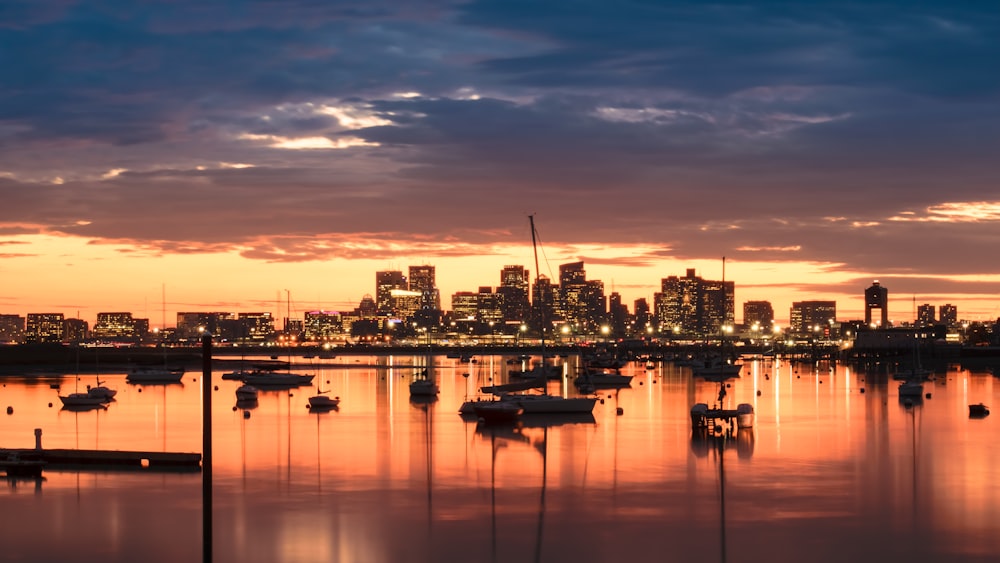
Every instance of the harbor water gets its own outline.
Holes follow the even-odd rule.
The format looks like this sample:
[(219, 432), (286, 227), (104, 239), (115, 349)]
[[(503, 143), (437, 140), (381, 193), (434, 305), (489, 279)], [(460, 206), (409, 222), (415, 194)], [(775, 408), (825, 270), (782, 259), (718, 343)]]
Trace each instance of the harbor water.
[[(892, 375), (861, 373), (843, 365), (747, 360), (740, 377), (723, 384), (722, 408), (753, 404), (756, 419), (752, 429), (694, 433), (689, 409), (696, 403), (719, 404), (720, 383), (693, 378), (689, 369), (669, 363), (626, 365), (621, 372), (634, 376), (628, 388), (601, 390), (592, 417), (525, 415), (518, 426), (485, 426), (458, 414), (459, 406), (480, 386), (504, 381), (513, 366), (501, 356), (479, 356), (469, 363), (440, 356), (435, 359), (440, 395), (431, 402), (412, 402), (407, 387), (424, 358), (371, 356), (308, 360), (294, 371), (317, 374), (312, 386), (262, 391), (255, 407), (237, 409), (234, 392), (240, 383), (213, 372), (211, 535), (205, 535), (201, 470), (45, 468), (41, 478), (8, 478), (0, 489), (3, 561), (150, 562), (202, 561), (205, 541), (215, 562), (506, 562), (537, 561), (587, 563), (630, 561), (826, 562), (863, 561), (954, 562), (995, 561), (1000, 557), (1000, 453), (997, 416), (969, 417), (969, 404), (999, 405), (1000, 386), (991, 371), (942, 366), (917, 398), (901, 398)], [(62, 410), (58, 396), (96, 384), (97, 376), (68, 374), (2, 378), (0, 406), (10, 409), (0, 422), (0, 448), (33, 448), (37, 428), (44, 448), (201, 452), (202, 443), (202, 373), (188, 372), (179, 385), (127, 384), (124, 373), (102, 373), (99, 379), (118, 393), (107, 408), (79, 411)], [(313, 412), (306, 405), (319, 387), (342, 400), (336, 410)], [(570, 357), (565, 368), (570, 378), (549, 383), (549, 393), (578, 394), (572, 383), (578, 360)]]

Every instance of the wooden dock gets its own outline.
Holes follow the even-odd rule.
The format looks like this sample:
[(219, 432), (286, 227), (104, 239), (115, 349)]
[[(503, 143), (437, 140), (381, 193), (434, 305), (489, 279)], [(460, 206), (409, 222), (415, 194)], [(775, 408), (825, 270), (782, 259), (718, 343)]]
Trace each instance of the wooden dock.
[(24, 460), (41, 460), (48, 469), (92, 467), (92, 468), (151, 469), (182, 470), (201, 470), (201, 454), (194, 453), (104, 450), (61, 449), (30, 449), (0, 448), (0, 459), (14, 458)]
[(738, 404), (736, 409), (711, 408), (705, 403), (697, 403), (691, 410), (692, 427), (696, 429), (703, 428), (720, 431), (727, 425), (731, 431), (734, 425), (741, 429), (753, 427), (755, 416), (753, 406), (746, 403)]

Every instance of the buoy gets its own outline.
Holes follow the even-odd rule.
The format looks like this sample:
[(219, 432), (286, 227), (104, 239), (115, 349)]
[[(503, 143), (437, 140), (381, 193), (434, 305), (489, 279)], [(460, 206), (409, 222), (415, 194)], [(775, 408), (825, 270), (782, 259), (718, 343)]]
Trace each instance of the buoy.
[(731, 388), (731, 383), (727, 383), (726, 386), (727, 388)]
[(219, 390), (219, 388), (217, 384), (215, 387), (214, 385), (214, 390), (217, 391)]
[(48, 405), (48, 406), (50, 409), (53, 405), (53, 403), (49, 402)]
[(234, 405), (232, 408), (233, 412), (237, 411), (237, 406)]
[(13, 408), (12, 406), (8, 406), (6, 410), (7, 414), (9, 415), (13, 413)]
[(244, 411), (243, 414), (243, 418), (245, 419), (249, 419), (250, 417), (250, 411)]
[(860, 388), (860, 393), (865, 393), (865, 388), (861, 387), (863, 388)]
[(612, 398), (612, 395), (610, 394), (608, 394), (607, 397), (607, 398), (611, 399), (609, 398)]
[(820, 379), (818, 383), (821, 384), (824, 382), (821, 380)]
[(142, 388), (139, 388), (137, 392), (141, 393), (142, 392)]
[(757, 390), (756, 394), (757, 396), (761, 396), (761, 390)]
[(715, 432), (718, 433), (722, 431), (722, 426), (718, 424), (714, 427)]
[(645, 383), (641, 381), (639, 383), (640, 387), (641, 386)]
[(616, 410), (616, 414), (620, 416), (623, 415), (623, 409), (622, 407), (618, 407)]
[(925, 398), (927, 399), (931, 399), (931, 395), (932, 396), (930, 392), (929, 392), (925, 394)]
[(605, 400), (602, 398), (601, 400), (600, 398), (600, 403), (603, 404), (605, 404)]

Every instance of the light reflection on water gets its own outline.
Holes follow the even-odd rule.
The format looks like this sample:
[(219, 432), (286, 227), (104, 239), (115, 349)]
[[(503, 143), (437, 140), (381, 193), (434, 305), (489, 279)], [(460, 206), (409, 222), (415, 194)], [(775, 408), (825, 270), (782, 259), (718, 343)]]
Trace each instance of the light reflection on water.
[[(522, 428), (480, 428), (456, 414), (462, 400), (492, 376), (502, 381), (507, 365), (497, 356), (470, 365), (439, 357), (440, 399), (428, 404), (411, 404), (406, 387), (416, 358), (348, 358), (311, 366), (319, 384), (342, 399), (339, 410), (313, 414), (305, 406), (315, 387), (263, 392), (248, 418), (234, 406), (237, 383), (213, 374), (214, 561), (581, 561), (842, 561), (847, 560), (986, 561), (1000, 551), (1000, 482), (994, 479), (1000, 449), (991, 446), (997, 429), (993, 418), (969, 419), (968, 403), (997, 404), (993, 375), (951, 368), (925, 387), (932, 396), (909, 408), (898, 400), (895, 381), (836, 368), (754, 362), (727, 390), (726, 406), (752, 402), (757, 412), (755, 428), (724, 439), (691, 435), (690, 405), (717, 400), (718, 384), (690, 379), (687, 370), (666, 363), (651, 372), (636, 364), (623, 370), (635, 376), (629, 389), (602, 392), (592, 420), (526, 419)], [(201, 473), (45, 470), (43, 481), (7, 481), (1, 515), (5, 561), (195, 561), (201, 558)], [(0, 425), (0, 447), (32, 447), (34, 428), (42, 428), (44, 447), (198, 452), (201, 446), (201, 373), (189, 373), (181, 385), (127, 385), (122, 374), (101, 375), (119, 394), (106, 411), (61, 411), (52, 382), (68, 393), (95, 378), (6, 379), (0, 406), (15, 408)]]

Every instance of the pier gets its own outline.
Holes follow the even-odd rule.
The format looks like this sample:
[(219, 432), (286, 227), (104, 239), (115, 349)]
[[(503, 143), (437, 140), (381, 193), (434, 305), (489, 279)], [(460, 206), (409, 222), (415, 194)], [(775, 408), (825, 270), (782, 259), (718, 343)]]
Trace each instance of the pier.
[[(32, 449), (0, 448), (0, 460), (13, 458), (25, 461), (42, 461), (48, 469), (93, 467), (171, 469), (185, 469), (200, 470), (201, 454), (195, 453), (75, 449)], [(0, 469), (4, 464), (0, 463)]]
[(0, 470), (4, 470), (8, 475), (22, 473), (30, 469), (34, 473), (40, 472), (41, 468), (54, 469), (106, 468), (119, 469), (187, 470), (201, 471), (202, 454), (196, 453), (112, 450), (72, 449), (46, 449), (41, 446), (42, 429), (35, 429), (35, 448), (0, 448)]

